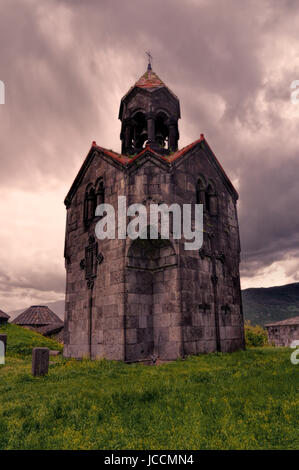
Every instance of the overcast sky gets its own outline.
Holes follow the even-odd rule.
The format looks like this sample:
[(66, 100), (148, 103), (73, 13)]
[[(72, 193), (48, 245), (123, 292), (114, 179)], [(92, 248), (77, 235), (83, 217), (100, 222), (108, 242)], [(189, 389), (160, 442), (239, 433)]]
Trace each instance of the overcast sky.
[(299, 5), (297, 0), (183, 0), (77, 0), (2, 0), (0, 4), (0, 79), (6, 84), (5, 104), (0, 106), (0, 141), (1, 145), (0, 192), (0, 309), (5, 311), (64, 298), (65, 277), (63, 253), (65, 225), (64, 198), (94, 139), (101, 146), (120, 151), (118, 111), (120, 99), (146, 69), (145, 50), (152, 50), (154, 71), (180, 98), (182, 118), (180, 122), (180, 148), (197, 139), (203, 133), (239, 192), (241, 198), (238, 203), (242, 251), (241, 278), (243, 287), (278, 285), (298, 281), (299, 208), (299, 106), (290, 102), (291, 82), (299, 77)]

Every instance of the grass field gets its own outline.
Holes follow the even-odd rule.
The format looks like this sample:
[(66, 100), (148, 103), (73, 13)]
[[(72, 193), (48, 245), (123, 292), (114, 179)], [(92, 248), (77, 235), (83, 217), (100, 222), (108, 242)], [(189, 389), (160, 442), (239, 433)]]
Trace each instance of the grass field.
[[(0, 366), (0, 449), (299, 449), (298, 429), (299, 415), (299, 367), (290, 363), (290, 350), (283, 348), (258, 348), (230, 354), (213, 354), (194, 357), (155, 367), (138, 365), (130, 365), (109, 361), (79, 361), (57, 358), (50, 368), (48, 377), (32, 378), (30, 354), (21, 342), (30, 342), (29, 335), (34, 345), (45, 346), (45, 338), (12, 325), (7, 325), (9, 347), (5, 365)], [(59, 347), (52, 342), (51, 349)]]

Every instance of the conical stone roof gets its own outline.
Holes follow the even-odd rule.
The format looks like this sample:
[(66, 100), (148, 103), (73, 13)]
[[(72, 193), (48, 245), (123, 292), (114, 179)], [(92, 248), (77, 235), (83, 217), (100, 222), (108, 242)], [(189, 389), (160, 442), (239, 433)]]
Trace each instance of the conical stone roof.
[(156, 89), (163, 88), (167, 89), (170, 94), (177, 100), (178, 100), (177, 96), (169, 88), (152, 69), (148, 67), (146, 71), (129, 90), (123, 97), (121, 101), (122, 103), (134, 89), (137, 88), (145, 89), (151, 92), (151, 91), (155, 91)]
[(16, 318), (12, 322), (19, 325), (45, 325), (55, 323), (63, 323), (57, 315), (47, 306), (38, 305), (36, 306), (32, 306), (27, 309)]

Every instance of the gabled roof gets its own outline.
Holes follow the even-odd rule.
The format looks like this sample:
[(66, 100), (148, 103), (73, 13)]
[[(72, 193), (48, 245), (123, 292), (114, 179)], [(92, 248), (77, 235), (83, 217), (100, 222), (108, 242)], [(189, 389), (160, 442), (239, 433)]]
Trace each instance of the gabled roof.
[(299, 325), (299, 316), (295, 316), (297, 317), (293, 317), (280, 321), (266, 324), (265, 326), (267, 327), (274, 326), (294, 325)]
[[(139, 153), (131, 156), (123, 155), (99, 146), (98, 146), (94, 140), (90, 149), (64, 201), (66, 206), (68, 207), (81, 181), (95, 154), (95, 150), (99, 152), (101, 155), (120, 167), (122, 169), (128, 168), (138, 160), (142, 160), (142, 156), (146, 154), (150, 154), (157, 158), (162, 162), (166, 162), (171, 165), (175, 164), (186, 154), (197, 146), (201, 145), (201, 150), (205, 151), (209, 159), (216, 169), (222, 176), (228, 188), (235, 198), (238, 199), (238, 194), (224, 170), (217, 158), (209, 146), (203, 134), (202, 133), (199, 139), (179, 150), (169, 155), (163, 155), (154, 150), (148, 145)], [(202, 147), (204, 144), (204, 150)]]
[(11, 317), (10, 316), (6, 314), (6, 313), (1, 310), (0, 311), (0, 319), (4, 319), (7, 320)]
[(44, 325), (56, 323), (59, 323), (63, 325), (63, 323), (57, 315), (48, 307), (39, 305), (40, 306), (32, 306), (27, 309), (16, 318), (14, 319), (12, 323), (23, 325)]

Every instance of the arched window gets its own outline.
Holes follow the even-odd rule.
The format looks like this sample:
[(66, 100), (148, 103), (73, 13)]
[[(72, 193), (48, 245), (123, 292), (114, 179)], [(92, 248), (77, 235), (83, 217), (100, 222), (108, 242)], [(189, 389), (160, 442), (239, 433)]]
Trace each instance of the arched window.
[(202, 176), (198, 180), (196, 186), (196, 204), (203, 204), (205, 212), (211, 215), (217, 215), (217, 198), (214, 184), (210, 179), (207, 184)]
[(217, 215), (217, 201), (216, 192), (214, 186), (214, 185), (210, 180), (206, 188), (205, 195), (206, 211), (211, 215)]
[(88, 185), (85, 192), (84, 207), (84, 223), (87, 227), (90, 224), (93, 219), (95, 215), (96, 203), (96, 197), (95, 190), (93, 186), (94, 185)]
[(196, 203), (199, 204), (205, 204), (205, 182), (203, 178), (201, 177), (200, 177), (197, 182), (196, 189)]
[(96, 206), (97, 206), (104, 203), (105, 201), (105, 191), (104, 182), (102, 178), (100, 178), (97, 183), (96, 186)]
[(205, 192), (205, 205), (206, 211), (210, 213), (211, 211), (211, 202), (212, 188), (210, 184), (208, 184), (208, 185)]

